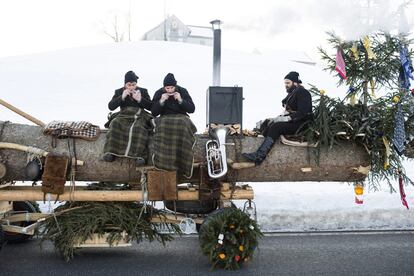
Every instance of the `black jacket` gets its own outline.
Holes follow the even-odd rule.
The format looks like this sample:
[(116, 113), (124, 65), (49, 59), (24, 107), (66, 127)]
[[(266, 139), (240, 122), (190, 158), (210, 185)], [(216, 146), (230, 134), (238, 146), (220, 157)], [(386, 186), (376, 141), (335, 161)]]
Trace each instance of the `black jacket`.
[(120, 88), (116, 90), (114, 95), (111, 101), (109, 102), (108, 107), (110, 110), (114, 110), (119, 107), (122, 109), (129, 106), (143, 108), (149, 110), (151, 110), (152, 104), (152, 102), (148, 93), (147, 89), (140, 87), (136, 89), (137, 92), (137, 90), (141, 91), (141, 102), (139, 103), (130, 96), (126, 96), (125, 100), (122, 100), (122, 94), (125, 88)]
[(193, 102), (191, 97), (186, 89), (177, 85), (174, 90), (180, 94), (182, 99), (183, 100), (181, 104), (176, 100), (172, 97), (170, 97), (165, 101), (163, 105), (160, 104), (160, 99), (163, 93), (166, 93), (165, 89), (161, 88), (155, 92), (154, 96), (152, 101), (153, 103), (151, 111), (154, 116), (172, 114), (182, 114), (189, 115), (186, 113), (193, 113), (195, 110), (195, 106)]
[(291, 92), (282, 100), (282, 104), (290, 114), (289, 115), (292, 119), (293, 122), (305, 121), (312, 118), (312, 98), (310, 92), (301, 86), (298, 86), (295, 90)]

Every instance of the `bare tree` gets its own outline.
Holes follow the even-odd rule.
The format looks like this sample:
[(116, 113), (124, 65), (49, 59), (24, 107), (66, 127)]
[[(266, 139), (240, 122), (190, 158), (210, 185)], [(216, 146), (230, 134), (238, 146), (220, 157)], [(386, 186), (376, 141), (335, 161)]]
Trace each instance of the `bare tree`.
[(129, 7), (128, 14), (126, 19), (127, 27), (128, 37), (128, 41), (131, 41), (131, 24), (132, 26), (131, 21), (131, 1), (129, 1)]
[(119, 23), (118, 17), (119, 16), (115, 15), (111, 24), (111, 29), (109, 30), (102, 22), (103, 33), (110, 37), (114, 42), (120, 42), (124, 41), (124, 34)]
[(111, 22), (109, 27), (105, 22), (109, 20), (101, 21), (102, 29), (103, 33), (111, 38), (115, 42), (121, 42), (126, 40), (124, 35), (126, 32), (128, 41), (132, 41), (131, 37), (132, 23), (132, 19), (131, 10), (132, 12), (131, 4), (130, 0), (127, 13), (122, 13), (117, 12), (112, 15), (110, 20)]

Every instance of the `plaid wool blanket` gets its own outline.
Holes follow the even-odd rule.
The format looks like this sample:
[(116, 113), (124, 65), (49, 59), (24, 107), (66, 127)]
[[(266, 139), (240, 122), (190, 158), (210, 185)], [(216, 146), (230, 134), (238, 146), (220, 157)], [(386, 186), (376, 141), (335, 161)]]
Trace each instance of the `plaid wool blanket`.
[(177, 171), (177, 175), (183, 175), (188, 178), (190, 178), (192, 174), (193, 164), (193, 149), (195, 142), (195, 134), (197, 130), (193, 123), (187, 115), (179, 114), (175, 114), (171, 115), (165, 115), (155, 118), (155, 132), (153, 138), (153, 154), (152, 158), (153, 164), (156, 168), (171, 171)]
[(70, 121), (52, 121), (45, 126), (43, 132), (46, 135), (50, 135), (60, 139), (72, 137), (74, 138), (78, 138), (91, 141), (97, 140), (99, 136), (100, 132), (100, 128), (97, 126), (85, 121), (74, 122)]
[(127, 107), (119, 112), (119, 113), (111, 122), (106, 137), (106, 141), (104, 147), (104, 154), (109, 153), (119, 157), (126, 157), (133, 158), (142, 157), (147, 159), (147, 145), (149, 133), (153, 128), (152, 119), (153, 117), (142, 109), (134, 107)]

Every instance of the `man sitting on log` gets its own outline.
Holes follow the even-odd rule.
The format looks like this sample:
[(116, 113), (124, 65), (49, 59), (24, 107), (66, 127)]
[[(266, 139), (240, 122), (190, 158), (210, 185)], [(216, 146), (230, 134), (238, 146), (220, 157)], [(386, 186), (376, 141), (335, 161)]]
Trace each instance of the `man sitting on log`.
[(115, 161), (115, 157), (124, 157), (136, 160), (137, 165), (143, 165), (147, 156), (147, 145), (149, 132), (152, 128), (151, 122), (152, 116), (143, 109), (151, 110), (152, 102), (146, 89), (137, 86), (138, 77), (133, 71), (129, 71), (125, 74), (124, 83), (124, 87), (117, 89), (112, 99), (108, 104), (109, 110), (114, 110), (120, 106), (120, 112), (113, 114), (116, 116), (111, 116), (109, 124), (109, 130), (106, 137), (106, 142), (104, 146), (104, 153), (103, 160), (107, 162)]
[(258, 165), (262, 163), (271, 149), (275, 141), (282, 135), (294, 134), (306, 121), (312, 118), (312, 101), (311, 94), (300, 84), (302, 83), (299, 77), (299, 73), (292, 71), (285, 76), (284, 82), (288, 95), (282, 100), (282, 104), (285, 110), (282, 114), (274, 118), (266, 119), (263, 123), (259, 122), (260, 126), (258, 126), (265, 139), (256, 152), (250, 153), (243, 153), (244, 157)]
[(195, 106), (190, 95), (186, 89), (177, 85), (177, 81), (172, 73), (168, 73), (164, 79), (162, 88), (155, 92), (153, 99), (153, 105), (151, 111), (154, 116), (160, 116), (155, 119), (155, 133), (153, 137), (154, 153), (152, 159), (154, 166), (160, 169), (171, 171), (177, 171), (178, 174), (183, 175), (188, 178), (192, 176), (193, 160), (193, 148), (195, 141), (196, 128), (190, 119), (188, 113), (193, 113), (195, 110)]

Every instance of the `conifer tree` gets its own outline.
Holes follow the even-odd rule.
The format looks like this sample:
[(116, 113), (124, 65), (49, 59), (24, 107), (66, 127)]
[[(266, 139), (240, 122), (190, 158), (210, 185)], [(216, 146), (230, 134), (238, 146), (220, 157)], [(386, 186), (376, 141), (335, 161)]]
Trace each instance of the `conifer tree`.
[[(370, 101), (374, 100), (374, 91), (381, 89), (385, 89), (385, 91), (390, 91), (399, 87), (398, 78), (401, 66), (400, 55), (400, 46), (408, 46), (412, 41), (408, 39), (406, 34), (392, 35), (384, 32), (368, 35), (358, 40), (350, 41), (345, 41), (330, 31), (328, 40), (329, 44), (335, 49), (340, 49), (343, 53), (346, 69), (346, 73), (347, 79), (339, 78), (338, 85), (345, 85), (350, 87), (348, 97), (356, 96), (364, 105), (368, 105)], [(336, 74), (336, 63), (335, 56), (329, 55), (327, 50), (320, 47), (318, 49), (321, 54), (322, 60), (326, 62), (327, 66), (325, 69)], [(413, 56), (413, 52), (411, 50), (408, 55)]]
[[(394, 189), (390, 179), (399, 178), (414, 185), (413, 181), (406, 176), (402, 163), (403, 154), (407, 157), (413, 157), (410, 139), (414, 136), (414, 90), (412, 95), (407, 77), (402, 82), (401, 75), (403, 71), (401, 49), (407, 49), (404, 60), (412, 60), (413, 52), (410, 48), (411, 41), (406, 34), (392, 35), (388, 33), (379, 32), (354, 41), (345, 41), (333, 33), (329, 33), (328, 42), (336, 52), (332, 54), (325, 49), (319, 48), (322, 60), (326, 62), (326, 70), (338, 75), (338, 86), (345, 85), (349, 87), (346, 97), (351, 99), (351, 106), (342, 100), (326, 96), (324, 92), (315, 87), (309, 89), (317, 96), (315, 102), (314, 119), (302, 133), (306, 135), (309, 141), (315, 142), (319, 141), (316, 158), (318, 155), (322, 145), (330, 147), (344, 139), (349, 139), (363, 145), (369, 154), (371, 161), (371, 167), (368, 181), (375, 186), (382, 180), (387, 180), (392, 191)], [(377, 98), (375, 94), (380, 89), (383, 97)], [(405, 148), (403, 144), (406, 137), (408, 142)], [(411, 66), (408, 71), (414, 72)]]

